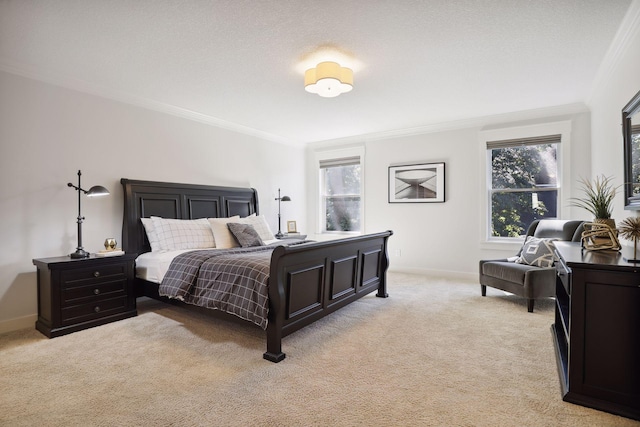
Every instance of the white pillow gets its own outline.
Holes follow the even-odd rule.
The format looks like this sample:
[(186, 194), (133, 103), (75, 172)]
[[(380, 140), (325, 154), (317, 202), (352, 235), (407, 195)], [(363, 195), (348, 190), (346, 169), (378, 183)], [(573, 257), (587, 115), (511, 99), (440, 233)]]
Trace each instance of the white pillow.
[(150, 217), (153, 223), (153, 227), (157, 235), (160, 250), (202, 249), (215, 247), (213, 234), (206, 218), (191, 220), (168, 219), (157, 217)]
[(276, 239), (268, 224), (264, 215), (256, 216), (254, 214), (248, 217), (242, 218), (241, 217), (240, 221), (233, 221), (239, 223), (252, 225), (260, 237), (264, 241)]
[(145, 229), (146, 233), (152, 252), (156, 252), (160, 251), (160, 247), (158, 237), (153, 225), (153, 222), (151, 218), (140, 218), (143, 225)]
[(221, 249), (226, 249), (236, 247), (240, 246), (239, 245), (226, 225), (230, 222), (238, 222), (241, 218), (237, 215), (229, 218), (208, 218), (208, 223), (212, 232), (215, 243), (215, 247)]

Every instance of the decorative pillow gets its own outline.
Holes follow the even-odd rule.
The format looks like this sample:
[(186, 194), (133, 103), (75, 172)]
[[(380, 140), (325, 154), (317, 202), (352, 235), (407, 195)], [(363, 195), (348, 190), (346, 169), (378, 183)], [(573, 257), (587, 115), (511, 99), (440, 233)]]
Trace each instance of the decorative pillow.
[(228, 222), (238, 222), (241, 218), (237, 215), (230, 218), (208, 218), (209, 225), (212, 232), (216, 248), (223, 249), (231, 248), (239, 246), (227, 226)]
[(147, 237), (151, 247), (151, 252), (156, 252), (161, 250), (157, 234), (154, 228), (152, 218), (141, 218), (141, 221), (145, 229)]
[(552, 267), (554, 263), (554, 246), (553, 241), (558, 239), (553, 239), (537, 238), (532, 236), (528, 236), (525, 241), (520, 255), (515, 262), (518, 263), (541, 267)]
[(253, 226), (249, 224), (233, 223), (231, 222), (226, 225), (238, 242), (243, 248), (256, 246), (260, 246), (265, 245), (257, 232)]
[(157, 217), (151, 217), (153, 224), (159, 243), (160, 250), (167, 251), (167, 250), (196, 249), (211, 248), (215, 247), (213, 235), (209, 222), (205, 218), (193, 220), (168, 219)]
[(268, 224), (264, 215), (257, 216), (253, 213), (251, 216), (239, 219), (241, 221), (233, 221), (239, 223), (252, 225), (260, 237), (262, 241), (274, 240), (275, 237)]

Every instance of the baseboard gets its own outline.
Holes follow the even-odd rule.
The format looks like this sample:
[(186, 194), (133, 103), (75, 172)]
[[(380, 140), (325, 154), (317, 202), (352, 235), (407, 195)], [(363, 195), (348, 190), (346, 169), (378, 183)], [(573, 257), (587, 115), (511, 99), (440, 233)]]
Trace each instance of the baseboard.
[(388, 271), (393, 273), (393, 272), (413, 274), (418, 274), (449, 279), (460, 280), (467, 282), (469, 281), (478, 283), (478, 273), (469, 273), (452, 271), (440, 270), (426, 269), (406, 267), (392, 267), (390, 266)]
[(18, 318), (11, 319), (3, 321), (0, 321), (0, 334), (3, 333), (10, 332), (21, 329), (30, 328), (34, 328), (35, 323), (38, 315), (34, 314)]

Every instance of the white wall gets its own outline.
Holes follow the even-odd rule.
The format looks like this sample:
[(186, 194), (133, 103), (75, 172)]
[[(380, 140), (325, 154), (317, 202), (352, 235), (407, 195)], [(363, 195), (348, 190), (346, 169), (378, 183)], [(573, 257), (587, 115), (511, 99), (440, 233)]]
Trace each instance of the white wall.
[[(617, 36), (617, 43), (611, 51), (607, 62), (603, 64), (601, 72), (602, 76), (594, 90), (588, 105), (592, 112), (592, 168), (594, 175), (601, 174), (614, 177), (617, 184), (622, 184), (624, 180), (623, 158), (622, 109), (640, 89), (640, 0), (634, 0)], [(638, 212), (624, 210), (623, 190), (616, 199), (613, 217), (619, 222), (628, 216), (636, 216)]]
[[(365, 215), (366, 233), (390, 229), (395, 233), (389, 241), (390, 269), (395, 270), (435, 273), (472, 279), (477, 278), (478, 260), (503, 257), (514, 255), (519, 245), (508, 245), (503, 249), (488, 249), (481, 247), (481, 199), (484, 195), (481, 190), (480, 156), (484, 156), (479, 147), (479, 132), (484, 130), (562, 121), (571, 122), (570, 183), (577, 183), (579, 177), (590, 175), (590, 123), (589, 114), (583, 105), (582, 109), (573, 107), (570, 113), (559, 114), (560, 108), (549, 109), (547, 113), (539, 110), (530, 113), (531, 118), (527, 118), (527, 114), (517, 113), (518, 120), (504, 116), (502, 120), (490, 119), (491, 124), (371, 141), (355, 142), (351, 140), (343, 146), (361, 145), (365, 147)], [(388, 204), (388, 166), (393, 165), (409, 164), (418, 162), (446, 162), (446, 203)], [(563, 205), (563, 218), (588, 219), (588, 213)], [(315, 151), (329, 147), (338, 148), (342, 145), (334, 141), (310, 146), (308, 150), (308, 162)], [(314, 187), (317, 177), (317, 171), (309, 167), (307, 178), (309, 188)], [(308, 200), (308, 222), (312, 223), (313, 201)], [(563, 189), (568, 197), (575, 196), (573, 187)]]
[(0, 72), (0, 210), (2, 216), (0, 230), (0, 332), (33, 325), (37, 308), (35, 268), (30, 261), (34, 258), (64, 255), (74, 251), (76, 246), (77, 193), (66, 186), (67, 182), (77, 183), (77, 170), (82, 169), (82, 186), (87, 189), (94, 185), (103, 185), (111, 191), (110, 197), (93, 199), (83, 198), (83, 242), (86, 249), (93, 252), (100, 250), (106, 236), (121, 240), (123, 205), (120, 178), (230, 186), (249, 186), (258, 189), (261, 213), (266, 215), (274, 232), (277, 228), (277, 188), (281, 188), (294, 201), (283, 205), (283, 225), (288, 220), (298, 220), (298, 229), (305, 230), (304, 150), (259, 139), (196, 122)]

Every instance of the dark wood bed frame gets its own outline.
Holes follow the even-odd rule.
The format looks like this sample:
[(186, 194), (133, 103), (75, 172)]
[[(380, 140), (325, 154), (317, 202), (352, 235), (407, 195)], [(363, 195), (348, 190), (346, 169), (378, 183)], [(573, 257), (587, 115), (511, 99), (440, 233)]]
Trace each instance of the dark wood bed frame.
[[(386, 282), (386, 273), (388, 266), (387, 241), (392, 231), (378, 233), (324, 242), (318, 242), (288, 247), (279, 246), (274, 249), (271, 260), (269, 282), (269, 308), (267, 332), (267, 349), (263, 358), (273, 362), (279, 362), (285, 358), (281, 345), (282, 338), (358, 299), (377, 290), (376, 297), (387, 297)], [(140, 254), (151, 250), (140, 218), (154, 216), (179, 219), (192, 219), (212, 217), (246, 216), (259, 213), (257, 192), (253, 189), (131, 180), (124, 178), (120, 180), (124, 190), (124, 210), (122, 246), (126, 252)], [(167, 301), (158, 295), (158, 285), (141, 279), (136, 279), (137, 294)]]

